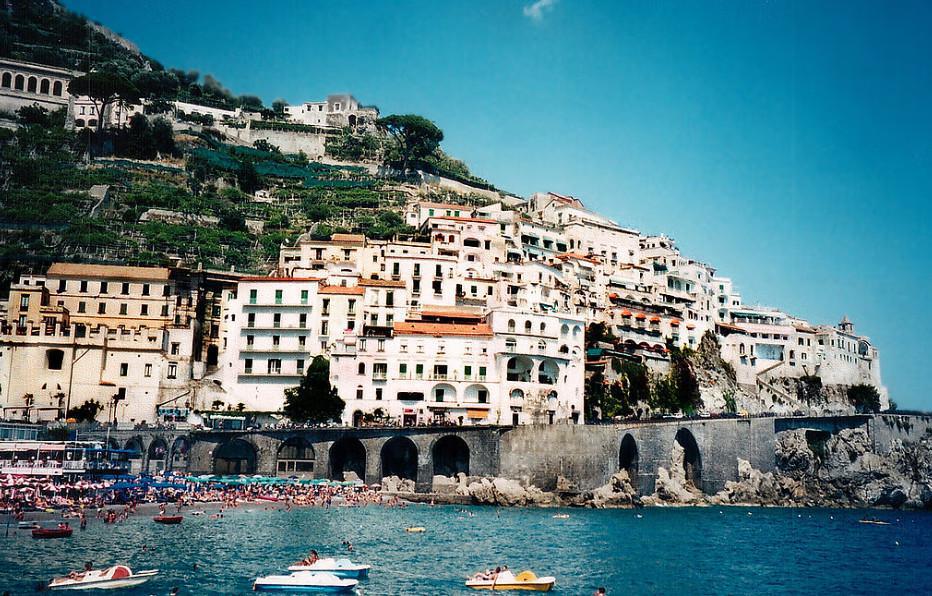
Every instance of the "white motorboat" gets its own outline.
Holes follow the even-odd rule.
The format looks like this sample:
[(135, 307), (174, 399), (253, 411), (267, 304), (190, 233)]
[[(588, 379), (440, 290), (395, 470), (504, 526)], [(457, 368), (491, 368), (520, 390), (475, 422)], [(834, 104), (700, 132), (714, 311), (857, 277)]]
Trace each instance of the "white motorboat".
[(273, 575), (257, 578), (253, 585), (254, 591), (269, 592), (305, 592), (328, 593), (349, 593), (359, 584), (358, 580), (338, 577), (332, 573), (305, 571), (299, 571), (286, 575)]
[(351, 560), (344, 558), (337, 559), (328, 557), (319, 559), (312, 564), (308, 565), (300, 563), (288, 567), (288, 571), (294, 572), (299, 571), (306, 571), (331, 573), (341, 578), (358, 579), (367, 577), (371, 566), (362, 564), (355, 564)]
[(133, 573), (129, 567), (122, 565), (115, 565), (104, 569), (74, 572), (66, 576), (55, 578), (50, 582), (48, 588), (52, 590), (74, 590), (111, 589), (138, 586), (150, 580), (158, 574), (158, 570), (150, 570)]

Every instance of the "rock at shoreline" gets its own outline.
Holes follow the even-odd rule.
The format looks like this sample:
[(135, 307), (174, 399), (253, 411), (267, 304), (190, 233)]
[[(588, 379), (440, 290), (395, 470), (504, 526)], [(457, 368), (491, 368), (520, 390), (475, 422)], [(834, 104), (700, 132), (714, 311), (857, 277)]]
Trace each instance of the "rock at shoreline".
[(416, 486), (414, 480), (401, 478), (395, 475), (382, 478), (381, 485), (382, 492), (391, 493), (414, 493)]
[(589, 507), (597, 508), (632, 507), (641, 504), (636, 491), (626, 470), (621, 470), (613, 475), (608, 483), (584, 495), (582, 500), (578, 504)]

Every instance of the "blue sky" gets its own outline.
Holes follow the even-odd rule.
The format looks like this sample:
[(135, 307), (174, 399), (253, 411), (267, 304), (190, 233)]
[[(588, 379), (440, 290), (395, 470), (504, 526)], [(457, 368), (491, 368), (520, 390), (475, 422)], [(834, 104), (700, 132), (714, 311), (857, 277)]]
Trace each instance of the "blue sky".
[(267, 5), (235, 1), (132, 3), (66, 0), (66, 4), (124, 35), (167, 66), (211, 73), (236, 93), (297, 102), (347, 90), (386, 113), (419, 113), (436, 121), (446, 133), (445, 149), (501, 188), (523, 195), (542, 189), (571, 194), (623, 224), (675, 237), (684, 253), (713, 264), (736, 281), (746, 300), (775, 306), (820, 323), (835, 323), (846, 313), (881, 349), (885, 383), (901, 408), (932, 409), (932, 375), (920, 372), (932, 326), (922, 306), (932, 290), (928, 267), (932, 236), (927, 230), (932, 205), (932, 3), (742, 1), (718, 2), (542, 0), (323, 2), (281, 0)]

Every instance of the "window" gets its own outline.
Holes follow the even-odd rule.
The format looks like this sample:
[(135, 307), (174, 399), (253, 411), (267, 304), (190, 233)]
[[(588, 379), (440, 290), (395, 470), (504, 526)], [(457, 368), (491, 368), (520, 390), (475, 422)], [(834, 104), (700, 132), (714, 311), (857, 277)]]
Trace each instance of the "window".
[(391, 307), (395, 306), (394, 305), (394, 292), (392, 291), (387, 291), (386, 294), (386, 306)]
[(167, 317), (169, 316), (168, 309), (169, 308), (167, 304), (163, 304), (161, 308), (161, 316), (163, 317)]
[(435, 401), (439, 402), (443, 402), (444, 400), (444, 393), (445, 393), (444, 389), (440, 388), (436, 389), (435, 390)]
[(130, 292), (130, 285), (128, 282), (124, 282), (123, 284), (122, 282), (121, 293), (123, 295), (128, 295)]
[(305, 336), (299, 336), (298, 339), (299, 346), (303, 348), (306, 344), (307, 337)]
[(382, 400), (383, 392), (383, 388), (380, 387), (375, 389), (376, 398), (374, 399), (378, 400)]
[(146, 316), (149, 314), (148, 305), (146, 304), (142, 304), (140, 308), (140, 315), (142, 316)]
[(251, 374), (253, 369), (253, 361), (251, 358), (247, 358), (244, 362), (244, 370), (245, 374)]
[(253, 346), (254, 344), (254, 339), (255, 339), (253, 335), (247, 335), (246, 340), (247, 347), (248, 346)]
[(150, 294), (150, 285), (148, 284), (143, 284), (142, 287), (142, 295), (145, 296), (149, 296)]
[(363, 399), (364, 392), (362, 387), (357, 387), (356, 392), (356, 399), (360, 400)]
[(330, 305), (330, 299), (324, 299), (322, 302), (322, 314), (325, 316), (331, 314), (329, 313)]
[(272, 337), (272, 343), (273, 347), (277, 347), (276, 348), (280, 346), (280, 336), (276, 335)]
[(275, 313), (273, 316), (273, 327), (278, 329), (281, 325), (281, 313)]
[(355, 314), (355, 310), (356, 300), (350, 299), (348, 302), (348, 313), (349, 315), (353, 315)]
[(31, 297), (27, 294), (22, 294), (20, 297), (20, 310), (28, 310), (30, 298)]
[(60, 293), (65, 292), (67, 288), (67, 284), (66, 280), (59, 280), (58, 288), (58, 292)]
[(305, 366), (304, 365), (305, 362), (304, 359), (297, 359), (296, 362), (296, 372), (303, 375)]
[(120, 366), (120, 370), (119, 375), (122, 377), (126, 377), (128, 374), (128, 363), (121, 363)]
[(79, 290), (80, 292), (85, 293), (87, 292), (88, 283), (86, 280), (82, 280), (81, 282), (80, 280)]
[(365, 375), (365, 367), (366, 369), (365, 363), (359, 363), (358, 366), (358, 374), (361, 375)]
[(403, 379), (407, 372), (407, 364), (405, 363), (400, 363), (399, 366), (399, 374)]
[(257, 289), (252, 289), (250, 290), (249, 299), (249, 304), (256, 304), (257, 300), (257, 296), (258, 292)]
[(103, 281), (101, 282), (100, 283), (100, 288), (99, 290), (100, 294), (107, 294), (109, 290), (108, 283), (107, 281)]
[(86, 311), (86, 303), (82, 301), (78, 303), (78, 313), (85, 313)]
[(267, 370), (268, 374), (280, 374), (281, 370), (281, 359), (269, 359), (267, 365)]
[(279, 305), (282, 304), (283, 296), (283, 290), (279, 289), (275, 289), (275, 304)]
[(106, 314), (106, 303), (101, 302), (98, 306), (98, 314)]
[(152, 364), (148, 363), (144, 365), (144, 377), (151, 377), (152, 369)]
[(308, 298), (309, 294), (308, 290), (301, 290), (300, 298), (301, 304), (307, 304), (308, 302)]
[(177, 379), (177, 363), (169, 363), (167, 371), (167, 379)]
[(526, 321), (524, 327), (524, 329), (525, 333), (530, 334), (532, 331), (532, 324), (530, 321)]
[(127, 315), (128, 311), (128, 306), (125, 302), (120, 304), (119, 313), (121, 315)]
[(306, 328), (307, 322), (307, 314), (303, 313), (299, 315), (299, 327), (302, 328)]
[(62, 369), (64, 353), (63, 350), (55, 349), (50, 349), (46, 351), (47, 359), (47, 368), (50, 370), (60, 370)]
[(513, 320), (509, 320), (507, 326), (507, 330), (512, 333), (515, 332), (516, 326), (515, 321)]
[(424, 368), (424, 364), (416, 364), (415, 371), (415, 378), (419, 379), (423, 377)]
[(180, 343), (178, 342), (172, 342), (170, 346), (170, 354), (173, 355), (178, 355), (180, 352)]
[(324, 320), (321, 324), (321, 332), (320, 334), (324, 336), (328, 335), (329, 327), (328, 322)]
[(479, 368), (479, 379), (480, 381), (485, 380), (486, 374), (486, 367), (482, 366), (480, 367)]
[(247, 327), (251, 327), (250, 328), (255, 326), (255, 320), (256, 316), (255, 313), (248, 313), (247, 320)]
[(478, 390), (477, 395), (479, 404), (480, 403), (487, 403), (488, 401), (488, 391), (483, 389), (482, 390)]
[(380, 352), (384, 352), (385, 350), (385, 340), (383, 339), (379, 339), (377, 343), (377, 351)]

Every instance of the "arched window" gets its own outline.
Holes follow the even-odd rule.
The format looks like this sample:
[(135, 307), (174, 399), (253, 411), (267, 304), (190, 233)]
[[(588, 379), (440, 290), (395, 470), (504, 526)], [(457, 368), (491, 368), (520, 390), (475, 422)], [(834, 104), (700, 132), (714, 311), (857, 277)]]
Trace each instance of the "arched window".
[(561, 354), (565, 354), (569, 353), (569, 347), (565, 344), (560, 346), (559, 351)]
[(97, 125), (97, 119), (90, 119), (88, 122), (88, 126), (92, 128), (95, 128)]
[(40, 83), (40, 93), (48, 95), (50, 91), (50, 81), (47, 79), (42, 79)]
[(75, 121), (75, 125), (77, 128), (81, 128), (85, 127), (85, 123), (86, 124), (84, 119), (76, 119)]
[(745, 346), (742, 342), (740, 345), (739, 343), (739, 354), (744, 355), (745, 353)]
[(567, 324), (563, 324), (561, 327), (561, 335), (567, 335), (569, 332), (569, 327)]
[(514, 320), (512, 319), (508, 321), (508, 325), (507, 326), (508, 332), (512, 332), (511, 333), (515, 332), (515, 328), (516, 324)]
[(29, 77), (27, 85), (27, 92), (35, 93), (37, 91), (38, 79), (35, 77)]
[(2, 75), (2, 82), (0, 82), (0, 86), (7, 88), (11, 87), (12, 83), (12, 75), (8, 72), (4, 72)]
[(546, 329), (546, 324), (545, 322), (541, 322), (539, 326), (540, 333), (545, 333)]
[(526, 321), (524, 327), (524, 329), (525, 333), (530, 334), (532, 331), (532, 325), (531, 321)]
[(56, 96), (61, 96), (63, 92), (63, 85), (61, 81), (55, 81), (52, 88), (53, 89), (52, 93)]
[(25, 78), (22, 74), (18, 74), (15, 78), (15, 83), (14, 88), (21, 91), (24, 90), (25, 82)]
[(359, 363), (358, 366), (358, 374), (361, 375), (365, 375), (365, 363)]
[(577, 337), (582, 333), (582, 328), (580, 325), (576, 325), (573, 330), (573, 335)]

